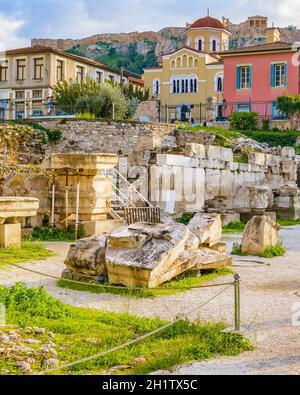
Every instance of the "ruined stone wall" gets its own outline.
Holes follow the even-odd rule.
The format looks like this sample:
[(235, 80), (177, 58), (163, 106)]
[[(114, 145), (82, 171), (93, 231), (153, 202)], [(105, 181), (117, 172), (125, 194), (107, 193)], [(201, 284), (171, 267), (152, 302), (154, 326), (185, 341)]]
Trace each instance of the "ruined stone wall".
[(61, 130), (63, 134), (63, 139), (58, 145), (52, 148), (52, 152), (59, 152), (63, 153), (72, 152), (78, 152), (115, 153), (121, 156), (128, 156), (137, 151), (146, 150), (154, 150), (160, 147), (162, 141), (165, 136), (173, 133), (176, 125), (135, 122), (123, 122), (87, 120), (82, 120), (72, 119), (65, 121), (54, 119), (49, 120), (43, 120), (37, 121), (42, 125), (49, 128), (57, 128)]
[(282, 216), (286, 215), (290, 218), (296, 218), (300, 215), (299, 206), (299, 190), (297, 186), (297, 164), (294, 149), (284, 148), (281, 156), (253, 152), (248, 155), (248, 163), (235, 163), (233, 159), (233, 153), (232, 149), (215, 146), (206, 147), (198, 144), (187, 144), (185, 155), (175, 155), (161, 154), (157, 155), (156, 164), (150, 167), (151, 186), (156, 185), (151, 195), (152, 201), (168, 212), (174, 214), (182, 212), (190, 212), (211, 209), (217, 211), (255, 212), (259, 213), (274, 210)]

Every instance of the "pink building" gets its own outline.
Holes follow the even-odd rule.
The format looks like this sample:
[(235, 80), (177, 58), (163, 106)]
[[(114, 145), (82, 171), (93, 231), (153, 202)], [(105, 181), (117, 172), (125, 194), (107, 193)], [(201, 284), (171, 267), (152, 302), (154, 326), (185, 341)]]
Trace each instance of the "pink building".
[(276, 42), (271, 44), (266, 44), (238, 49), (233, 49), (220, 54), (224, 62), (224, 96), (226, 101), (223, 106), (219, 108), (219, 116), (229, 116), (232, 112), (239, 111), (254, 111), (259, 113), (262, 118), (268, 118), (279, 119), (280, 115), (276, 107), (276, 101), (279, 96), (286, 95), (298, 95), (300, 92), (300, 77), (299, 54), (296, 48), (291, 44), (280, 42)]

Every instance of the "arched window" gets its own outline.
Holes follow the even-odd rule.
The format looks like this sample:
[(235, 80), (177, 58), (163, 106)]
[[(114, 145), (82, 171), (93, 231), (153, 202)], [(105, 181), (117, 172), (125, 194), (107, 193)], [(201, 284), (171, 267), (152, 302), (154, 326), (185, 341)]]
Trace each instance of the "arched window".
[(217, 51), (217, 44), (216, 40), (213, 40), (212, 43), (212, 51), (215, 52)]
[(223, 92), (223, 79), (222, 77), (218, 77), (217, 82), (217, 92)]
[(185, 82), (182, 78), (181, 85), (181, 93), (185, 93)]
[(198, 49), (199, 51), (203, 51), (203, 43), (202, 39), (199, 39), (198, 42)]
[(185, 54), (182, 59), (182, 67), (184, 67), (184, 68), (188, 66), (187, 61), (187, 57)]
[(214, 79), (215, 83), (214, 81), (215, 88), (215, 92), (223, 92), (224, 90), (224, 74), (221, 72), (216, 74)]
[(210, 42), (210, 48), (211, 52), (215, 52), (219, 51), (220, 47), (220, 40), (216, 37), (211, 37)]
[(155, 79), (153, 82), (153, 94), (157, 96), (158, 95), (160, 94), (160, 81), (159, 79)]
[(191, 57), (189, 57), (189, 68), (192, 68), (193, 66), (193, 58)]
[(178, 78), (176, 85), (177, 85), (177, 90), (176, 88), (177, 93), (180, 93), (180, 81)]
[(185, 82), (185, 93), (188, 93), (189, 92), (189, 88), (188, 79), (186, 79)]
[(171, 68), (173, 68), (173, 70), (176, 66), (176, 64), (174, 60), (171, 62)]

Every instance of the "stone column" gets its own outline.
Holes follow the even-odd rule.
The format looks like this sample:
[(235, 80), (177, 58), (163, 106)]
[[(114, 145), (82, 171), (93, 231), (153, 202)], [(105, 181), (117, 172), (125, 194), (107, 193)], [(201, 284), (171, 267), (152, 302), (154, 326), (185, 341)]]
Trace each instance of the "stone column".
[[(109, 172), (117, 166), (118, 158), (116, 154), (93, 154), (73, 153), (71, 154), (52, 154), (51, 161), (51, 167), (55, 180), (55, 224), (65, 225), (67, 211), (69, 221), (74, 223), (76, 211), (76, 192), (78, 181), (80, 179), (80, 187), (79, 212), (78, 219), (83, 226), (87, 235), (101, 233), (99, 226), (109, 219), (109, 214), (111, 211), (112, 185), (113, 177)], [(68, 208), (66, 211), (66, 182), (68, 189)]]

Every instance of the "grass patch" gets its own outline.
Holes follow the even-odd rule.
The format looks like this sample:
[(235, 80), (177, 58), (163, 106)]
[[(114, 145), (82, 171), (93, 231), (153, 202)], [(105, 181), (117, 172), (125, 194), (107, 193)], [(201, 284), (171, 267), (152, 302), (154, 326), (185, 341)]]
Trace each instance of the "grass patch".
[(54, 255), (54, 253), (45, 248), (42, 243), (35, 243), (27, 241), (24, 241), (20, 249), (16, 248), (0, 248), (0, 267), (12, 263), (20, 263), (28, 261), (40, 260), (44, 260)]
[(243, 232), (245, 230), (246, 224), (242, 222), (238, 221), (233, 221), (224, 226), (223, 227), (223, 234), (239, 234)]
[[(6, 307), (7, 324), (22, 326), (41, 327), (56, 334), (53, 340), (58, 351), (58, 358), (62, 365), (109, 349), (160, 327), (167, 322), (157, 319), (150, 319), (124, 314), (107, 313), (96, 310), (69, 306), (49, 296), (43, 288), (37, 289), (27, 289), (22, 283), (10, 288), (0, 287), (0, 300)], [(78, 375), (85, 374), (104, 374), (114, 367), (114, 374), (145, 374), (162, 369), (170, 369), (181, 363), (204, 360), (218, 356), (234, 356), (253, 349), (251, 343), (240, 335), (231, 333), (223, 333), (224, 324), (193, 324), (186, 321), (182, 321), (154, 336), (135, 345), (94, 360), (57, 373)], [(13, 353), (1, 358), (0, 369), (14, 368), (14, 372), (20, 374), (16, 367)], [(36, 365), (35, 370), (40, 371), (44, 367)]]
[(300, 219), (296, 219), (298, 220), (277, 220), (277, 223), (282, 226), (284, 227), (295, 226), (300, 225)]
[(237, 139), (241, 137), (246, 137), (254, 140), (261, 143), (267, 143), (272, 147), (276, 147), (280, 146), (284, 147), (289, 146), (295, 146), (297, 138), (300, 134), (299, 132), (295, 131), (286, 131), (282, 132), (278, 131), (273, 131), (253, 130), (247, 131), (229, 130), (221, 128), (216, 127), (212, 127), (196, 126), (192, 127), (187, 124), (183, 124), (178, 127), (177, 132), (185, 131), (186, 132), (201, 132), (205, 131), (214, 133), (216, 136), (216, 144), (222, 145), (222, 139), (224, 143)]
[[(26, 240), (33, 241), (39, 241), (58, 242), (62, 241), (70, 242), (75, 240), (75, 227), (72, 225), (67, 228), (69, 229), (61, 228), (54, 228), (47, 226), (42, 227), (34, 229), (33, 233), (29, 236), (26, 237)], [(84, 233), (82, 229), (78, 229), (78, 239), (84, 238)]]
[[(83, 292), (89, 292), (97, 294), (106, 293), (141, 298), (153, 298), (153, 297), (169, 295), (187, 291), (194, 287), (196, 287), (212, 281), (219, 277), (227, 276), (233, 273), (230, 268), (221, 268), (205, 274), (200, 277), (193, 275), (189, 276), (183, 275), (176, 278), (170, 282), (161, 286), (159, 290), (152, 290), (146, 288), (142, 290), (131, 290), (119, 288), (102, 288), (98, 286), (74, 283), (61, 279), (57, 281), (57, 285), (62, 288), (70, 289)], [(109, 285), (108, 283), (103, 285)]]
[[(264, 252), (261, 254), (257, 255), (258, 257), (267, 258), (272, 258), (284, 256), (286, 252), (286, 251), (280, 242), (274, 246), (270, 246), (266, 248)], [(242, 249), (240, 244), (237, 243), (233, 245), (232, 255), (241, 256), (251, 256), (242, 252)]]

